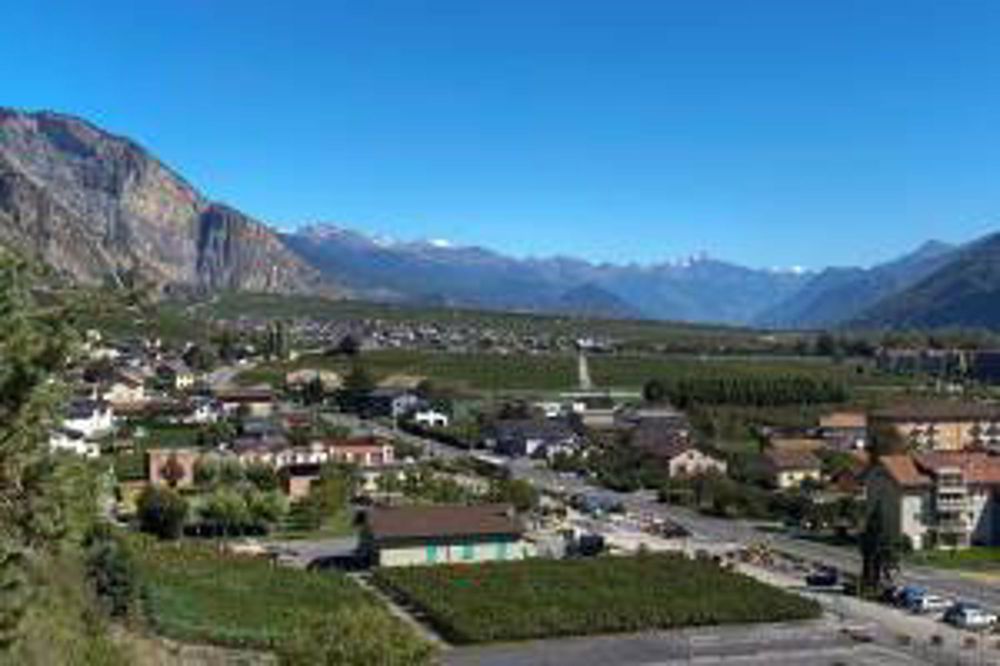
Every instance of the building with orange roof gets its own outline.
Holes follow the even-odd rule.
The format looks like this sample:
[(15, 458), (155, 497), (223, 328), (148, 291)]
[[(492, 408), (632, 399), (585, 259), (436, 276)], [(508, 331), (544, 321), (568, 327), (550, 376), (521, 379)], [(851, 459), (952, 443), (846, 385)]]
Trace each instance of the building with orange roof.
[(908, 540), (914, 549), (937, 548), (963, 548), (972, 545), (1000, 545), (1000, 458), (983, 452), (929, 452), (882, 456), (866, 476), (866, 493), (870, 509), (880, 506), (893, 531)]

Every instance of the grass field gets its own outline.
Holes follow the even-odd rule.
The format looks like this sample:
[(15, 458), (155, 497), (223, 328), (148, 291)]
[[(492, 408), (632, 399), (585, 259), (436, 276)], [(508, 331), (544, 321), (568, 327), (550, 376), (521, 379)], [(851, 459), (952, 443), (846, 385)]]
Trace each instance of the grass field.
[(372, 597), (343, 575), (330, 572), (318, 573), (272, 566), (267, 560), (219, 554), (213, 547), (195, 544), (165, 544), (136, 539), (133, 546), (143, 590), (144, 610), (156, 633), (181, 641), (239, 647), (268, 649), (318, 618), (345, 604), (351, 607), (376, 603)]
[(912, 564), (927, 566), (944, 569), (1000, 573), (1000, 548), (992, 547), (971, 547), (963, 550), (926, 550), (912, 553), (906, 556), (906, 561)]
[(467, 565), (381, 569), (376, 574), (380, 584), (402, 596), (424, 611), (442, 634), (457, 644), (674, 628), (703, 625), (786, 621), (818, 617), (820, 607), (814, 602), (735, 573), (727, 572), (708, 562), (693, 561), (670, 555), (650, 555), (628, 558), (603, 558), (584, 560), (539, 560)]
[[(504, 391), (527, 391), (546, 392), (571, 390), (577, 386), (577, 361), (573, 355), (524, 355), (510, 356), (482, 353), (455, 353), (409, 350), (380, 350), (363, 353), (357, 360), (378, 379), (397, 374), (424, 376), (443, 386), (479, 392)], [(717, 357), (705, 360), (687, 355), (664, 356), (596, 355), (590, 359), (592, 378), (598, 387), (639, 390), (649, 379), (702, 371), (720, 371), (805, 372), (818, 378), (841, 382), (850, 388), (883, 387), (893, 389), (901, 384), (899, 378), (875, 373), (866, 367), (861, 373), (854, 364), (836, 364), (813, 357)], [(263, 364), (238, 376), (237, 381), (246, 385), (261, 383), (280, 384), (288, 370), (307, 368), (331, 369), (342, 373), (349, 370), (352, 361), (340, 357), (306, 356), (291, 363)]]

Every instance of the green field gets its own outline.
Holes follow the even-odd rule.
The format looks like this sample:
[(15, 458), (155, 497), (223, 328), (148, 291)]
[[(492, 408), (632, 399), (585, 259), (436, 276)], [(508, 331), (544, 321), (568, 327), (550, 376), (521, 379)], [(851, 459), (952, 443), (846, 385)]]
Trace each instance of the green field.
[[(577, 386), (577, 360), (571, 354), (505, 355), (482, 353), (454, 353), (412, 350), (379, 350), (363, 353), (357, 360), (378, 379), (397, 374), (423, 376), (442, 386), (478, 392), (530, 391), (545, 392), (571, 390)], [(872, 373), (867, 367), (860, 373), (854, 364), (833, 364), (830, 360), (811, 357), (716, 357), (704, 360), (690, 355), (596, 355), (590, 359), (592, 379), (598, 387), (638, 390), (650, 379), (705, 373), (797, 373), (841, 383), (850, 388), (884, 387), (892, 388), (899, 384), (899, 378)], [(237, 381), (247, 385), (261, 383), (280, 384), (288, 370), (307, 368), (331, 369), (343, 373), (348, 371), (354, 361), (340, 357), (305, 356), (293, 362), (264, 364), (241, 374)]]
[(944, 569), (984, 572), (1000, 572), (1000, 548), (994, 547), (971, 547), (963, 550), (927, 550), (911, 553), (906, 556), (906, 561), (912, 564)]
[(157, 633), (180, 641), (262, 649), (271, 648), (303, 627), (343, 606), (355, 607), (376, 603), (371, 596), (343, 575), (331, 572), (318, 573), (273, 566), (264, 559), (219, 554), (213, 547), (197, 544), (163, 544), (147, 540), (134, 539), (132, 549), (136, 558), (146, 616)]
[(379, 584), (402, 596), (426, 613), (441, 634), (458, 644), (675, 628), (704, 625), (786, 621), (819, 617), (820, 609), (815, 602), (722, 569), (709, 562), (692, 561), (674, 555), (647, 555), (635, 557), (612, 557), (582, 560), (533, 560), (517, 562), (382, 569), (375, 574)]

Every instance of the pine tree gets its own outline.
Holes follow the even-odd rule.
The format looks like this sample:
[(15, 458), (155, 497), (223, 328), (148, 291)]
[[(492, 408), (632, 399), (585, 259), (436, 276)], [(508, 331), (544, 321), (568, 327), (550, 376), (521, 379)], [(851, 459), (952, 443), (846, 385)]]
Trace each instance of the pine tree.
[(69, 357), (73, 341), (67, 314), (55, 305), (44, 310), (35, 304), (28, 287), (31, 277), (28, 265), (8, 257), (0, 257), (0, 654), (16, 640), (19, 622), (32, 593), (26, 570), (35, 554), (57, 550), (66, 531), (66, 493), (59, 486), (59, 469), (47, 446), (48, 431), (54, 424), (63, 393), (58, 379)]

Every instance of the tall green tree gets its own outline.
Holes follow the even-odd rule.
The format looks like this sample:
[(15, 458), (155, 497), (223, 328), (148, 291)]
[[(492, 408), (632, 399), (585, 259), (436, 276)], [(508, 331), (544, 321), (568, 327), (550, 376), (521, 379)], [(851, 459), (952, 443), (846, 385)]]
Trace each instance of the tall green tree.
[(860, 536), (859, 543), (862, 559), (861, 585), (863, 593), (874, 596), (880, 594), (883, 589), (891, 586), (899, 564), (899, 554), (898, 541), (890, 526), (881, 502), (877, 502), (869, 514), (863, 531)]
[(75, 338), (66, 310), (58, 305), (38, 306), (28, 286), (37, 278), (28, 264), (0, 255), (0, 654), (17, 639), (19, 624), (33, 591), (26, 572), (34, 557), (58, 550), (67, 532), (67, 496), (58, 483), (60, 465), (47, 446), (48, 431), (55, 424), (64, 391), (60, 379), (73, 351)]

